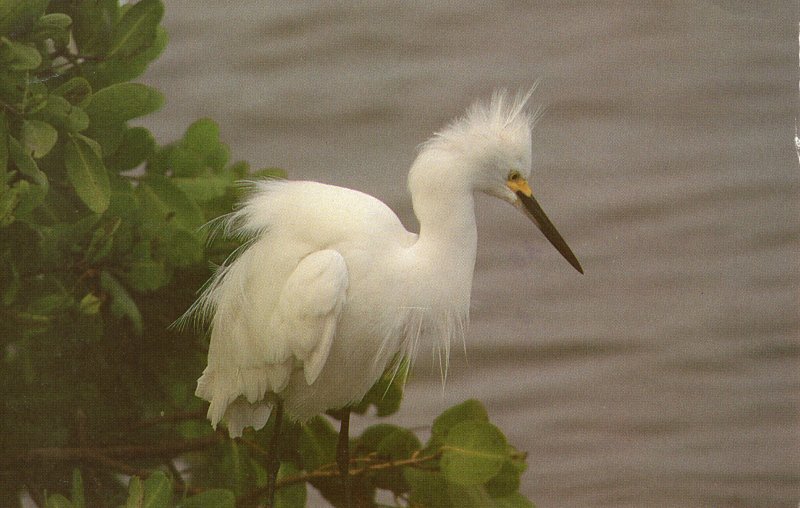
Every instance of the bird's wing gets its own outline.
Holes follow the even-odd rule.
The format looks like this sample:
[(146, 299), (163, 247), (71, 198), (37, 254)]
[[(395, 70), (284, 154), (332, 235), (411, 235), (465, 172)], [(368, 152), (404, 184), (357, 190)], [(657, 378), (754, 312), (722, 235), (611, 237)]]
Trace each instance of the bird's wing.
[[(316, 380), (325, 365), (345, 302), (349, 279), (344, 258), (335, 250), (322, 250), (305, 255), (289, 275), (282, 286), (271, 294), (269, 281), (259, 279), (260, 273), (252, 268), (259, 264), (258, 250), (252, 248), (220, 275), (220, 282), (211, 288), (209, 297), (217, 303), (209, 352), (209, 362), (198, 382), (196, 394), (210, 402), (208, 416), (214, 426), (224, 419), (232, 436), (240, 435), (245, 426), (263, 427), (269, 414), (267, 410), (271, 404), (263, 398), (269, 392), (280, 392), (287, 386), (294, 367), (302, 365), (306, 382), (310, 384)], [(258, 301), (272, 301), (277, 295), (277, 302), (271, 314), (266, 306), (252, 305)]]
[(334, 250), (326, 249), (309, 254), (299, 262), (296, 268), (289, 276), (280, 294), (277, 307), (272, 318), (272, 331), (275, 336), (284, 342), (294, 357), (302, 363), (306, 382), (310, 385), (316, 380), (324, 366), (329, 354), (338, 323), (345, 304), (349, 280), (346, 263), (341, 254)]

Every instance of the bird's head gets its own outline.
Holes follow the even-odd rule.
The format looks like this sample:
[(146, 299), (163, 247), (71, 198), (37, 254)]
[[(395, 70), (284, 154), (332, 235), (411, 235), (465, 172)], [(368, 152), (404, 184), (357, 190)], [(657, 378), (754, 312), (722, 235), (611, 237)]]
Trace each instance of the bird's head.
[(413, 196), (416, 187), (420, 193), (434, 189), (439, 192), (470, 193), (480, 191), (507, 201), (525, 213), (536, 225), (551, 243), (577, 271), (583, 274), (583, 269), (573, 253), (546, 215), (534, 197), (529, 181), (532, 163), (531, 133), (538, 112), (531, 113), (526, 106), (533, 89), (526, 94), (519, 94), (513, 97), (504, 91), (496, 92), (489, 103), (478, 102), (469, 109), (465, 116), (453, 122), (423, 145), (419, 156), (409, 175), (409, 183)]

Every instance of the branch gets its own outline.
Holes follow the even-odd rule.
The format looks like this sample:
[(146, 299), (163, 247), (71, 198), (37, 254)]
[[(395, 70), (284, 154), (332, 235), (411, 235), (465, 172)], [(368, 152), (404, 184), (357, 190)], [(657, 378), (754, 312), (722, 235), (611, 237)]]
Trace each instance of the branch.
[[(422, 455), (416, 450), (409, 459), (395, 460), (391, 459), (375, 462), (380, 459), (376, 452), (364, 457), (352, 458), (351, 463), (368, 462), (360, 468), (350, 469), (350, 476), (363, 476), (378, 471), (396, 469), (407, 466), (412, 467), (423, 468), (425, 464), (439, 459), (442, 454), (441, 450), (429, 455)], [(304, 483), (323, 478), (333, 478), (339, 476), (338, 466), (333, 462), (322, 466), (314, 471), (287, 476), (278, 479), (275, 486), (276, 490), (280, 488), (299, 483)], [(260, 487), (244, 495), (237, 501), (237, 505), (247, 505), (252, 504), (267, 493), (267, 487)]]
[[(106, 470), (112, 470), (130, 476), (137, 476), (141, 478), (148, 478), (154, 470), (138, 468), (119, 459), (142, 459), (153, 458), (170, 459), (187, 452), (202, 450), (214, 445), (224, 440), (224, 436), (218, 432), (200, 438), (178, 441), (170, 441), (158, 443), (151, 445), (118, 445), (74, 447), (48, 447), (28, 449), (10, 457), (11, 467), (20, 468), (13, 462), (32, 463), (42, 460), (73, 461), (81, 461), (88, 467), (99, 467)], [(175, 491), (192, 495), (201, 492), (206, 489), (186, 485), (182, 482), (176, 481), (173, 486)]]
[(29, 449), (15, 456), (18, 461), (29, 462), (41, 459), (68, 460), (93, 460), (99, 456), (121, 458), (171, 458), (186, 452), (201, 450), (218, 443), (223, 439), (220, 434), (216, 433), (204, 437), (186, 440), (162, 442), (151, 445), (117, 445), (86, 447), (49, 447)]
[[(29, 463), (40, 460), (83, 461), (90, 465), (101, 466), (131, 476), (148, 477), (153, 471), (132, 466), (119, 459), (173, 458), (184, 453), (206, 449), (227, 439), (222, 433), (218, 432), (199, 438), (177, 441), (167, 441), (150, 445), (117, 445), (74, 447), (48, 447), (28, 449), (12, 456), (11, 461)], [(361, 457), (354, 457), (351, 461), (350, 476), (362, 476), (376, 472), (407, 467), (424, 468), (441, 457), (442, 449), (432, 454), (423, 455), (416, 450), (410, 458), (398, 460), (387, 459), (374, 453)], [(340, 473), (335, 462), (321, 466), (318, 470), (284, 477), (277, 480), (276, 489), (299, 483), (305, 483), (317, 479), (338, 477)], [(141, 422), (139, 426), (144, 426), (195, 418), (197, 414), (188, 412), (153, 419)], [(266, 487), (259, 487), (240, 498), (239, 504), (252, 504), (267, 493)], [(181, 490), (196, 494), (204, 489), (200, 488), (175, 485)], [(264, 453), (255, 443), (244, 441), (245, 444)]]
[(152, 426), (165, 423), (176, 423), (190, 420), (205, 419), (206, 415), (206, 410), (198, 410), (196, 411), (186, 411), (167, 414), (139, 421), (129, 427), (127, 432), (137, 431)]

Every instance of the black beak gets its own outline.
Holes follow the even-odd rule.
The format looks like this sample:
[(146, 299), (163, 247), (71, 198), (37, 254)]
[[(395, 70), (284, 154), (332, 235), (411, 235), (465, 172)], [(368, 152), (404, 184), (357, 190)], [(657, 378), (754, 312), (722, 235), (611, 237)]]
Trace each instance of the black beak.
[(548, 240), (558, 251), (577, 271), (583, 274), (584, 272), (579, 262), (565, 241), (554, 226), (533, 196), (528, 196), (517, 190), (516, 194), (523, 206), (522, 207), (531, 220), (535, 223)]

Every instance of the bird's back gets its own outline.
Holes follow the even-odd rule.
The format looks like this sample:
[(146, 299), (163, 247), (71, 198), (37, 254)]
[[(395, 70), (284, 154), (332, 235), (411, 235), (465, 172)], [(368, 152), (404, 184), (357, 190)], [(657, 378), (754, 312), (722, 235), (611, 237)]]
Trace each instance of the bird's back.
[[(341, 361), (344, 344), (353, 334), (343, 337), (339, 327), (350, 283), (363, 285), (382, 261), (375, 254), (389, 255), (413, 243), (417, 235), (407, 232), (393, 212), (379, 200), (357, 191), (318, 183), (271, 180), (256, 183), (244, 205), (226, 220), (227, 233), (245, 237), (248, 246), (238, 257), (221, 268), (205, 292), (201, 303), (213, 317), (208, 366), (198, 382), (198, 395), (210, 401), (209, 416), (214, 424), (225, 418), (233, 436), (247, 425), (263, 426), (269, 414), (269, 393), (283, 393), (290, 415), (301, 417), (329, 409), (319, 404), (338, 396), (342, 405), (351, 402), (353, 387), (342, 378), (330, 383), (331, 377), (350, 374), (323, 368), (329, 354)], [(376, 352), (363, 350), (356, 353), (365, 355), (361, 362), (368, 364)], [(313, 383), (321, 373), (327, 382)], [(332, 349), (333, 333), (337, 333), (337, 343)]]
[(272, 241), (287, 241), (300, 242), (312, 250), (333, 248), (344, 243), (352, 245), (362, 241), (398, 243), (405, 245), (412, 244), (417, 235), (407, 232), (393, 211), (381, 201), (367, 194), (346, 188), (307, 181), (266, 180), (254, 183), (253, 193), (234, 219), (246, 224), (244, 233), (256, 236), (267, 232)]

